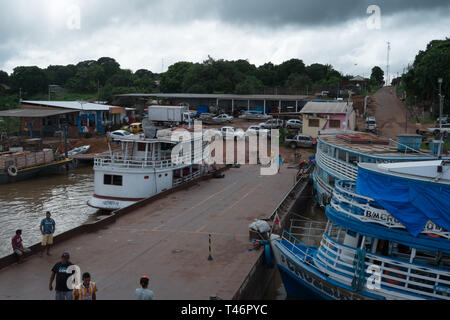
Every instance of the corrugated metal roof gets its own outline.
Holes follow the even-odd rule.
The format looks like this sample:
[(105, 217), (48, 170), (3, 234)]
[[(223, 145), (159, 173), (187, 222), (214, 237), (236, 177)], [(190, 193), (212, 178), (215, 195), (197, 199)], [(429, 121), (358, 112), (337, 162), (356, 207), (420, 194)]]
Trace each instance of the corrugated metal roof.
[(69, 109), (84, 111), (108, 111), (112, 107), (117, 107), (113, 106), (105, 105), (101, 104), (87, 103), (76, 101), (22, 101), (23, 104), (28, 104), (44, 106), (55, 107)]
[(76, 110), (53, 110), (33, 109), (14, 109), (12, 110), (0, 111), (0, 117), (21, 117), (40, 118), (59, 115), (77, 112)]
[[(331, 101), (333, 102), (308, 102), (301, 111), (300, 113), (304, 114), (306, 113), (311, 114), (309, 113), (331, 114), (346, 114), (348, 106), (347, 102)], [(353, 103), (350, 103), (349, 107), (353, 107)]]
[(189, 94), (185, 93), (167, 94), (156, 94), (126, 94), (116, 95), (119, 97), (133, 97), (137, 98), (141, 97), (146, 98), (144, 97), (151, 98), (151, 97), (158, 98), (164, 98), (193, 99), (208, 99), (231, 100), (251, 100), (290, 101), (304, 100), (309, 97), (305, 95), (246, 95), (224, 94)]
[[(54, 107), (84, 111), (108, 111), (112, 108), (116, 108), (120, 106), (116, 106), (101, 104), (91, 103), (87, 102), (71, 101), (22, 101), (23, 104), (27, 104), (43, 106)], [(124, 108), (127, 110), (134, 110), (136, 109), (130, 108)]]

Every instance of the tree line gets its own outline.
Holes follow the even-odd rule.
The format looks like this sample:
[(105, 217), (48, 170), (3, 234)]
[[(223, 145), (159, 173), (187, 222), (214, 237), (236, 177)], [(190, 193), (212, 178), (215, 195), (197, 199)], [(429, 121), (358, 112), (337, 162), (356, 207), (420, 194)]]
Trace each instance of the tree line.
[[(91, 94), (100, 100), (111, 101), (114, 94), (139, 92), (144, 93), (160, 92), (167, 93), (182, 93), (251, 94), (269, 88), (291, 88), (302, 94), (313, 93), (323, 90), (339, 90), (342, 82), (350, 80), (353, 76), (349, 75), (344, 75), (328, 64), (315, 63), (308, 66), (300, 59), (291, 59), (277, 65), (269, 62), (257, 67), (246, 60), (227, 61), (223, 60), (216, 60), (210, 57), (201, 63), (195, 63), (182, 61), (171, 65), (166, 73), (158, 74), (145, 69), (140, 69), (135, 72), (121, 68), (119, 63), (113, 58), (105, 57), (96, 60), (90, 60), (64, 66), (58, 65), (51, 65), (44, 69), (34, 66), (17, 66), (10, 75), (0, 70), (0, 83), (10, 86), (9, 94), (21, 95), (25, 99), (47, 94), (49, 90), (49, 85), (57, 85), (64, 88), (73, 93), (86, 94)], [(370, 81), (371, 86), (380, 86), (383, 82), (384, 72), (378, 67), (374, 67)]]

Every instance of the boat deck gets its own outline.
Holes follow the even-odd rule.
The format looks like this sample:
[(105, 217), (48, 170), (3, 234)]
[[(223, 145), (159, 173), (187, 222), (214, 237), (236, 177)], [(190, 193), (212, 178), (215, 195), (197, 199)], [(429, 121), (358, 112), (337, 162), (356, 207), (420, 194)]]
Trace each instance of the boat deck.
[[(54, 299), (54, 293), (47, 290), (51, 267), (58, 261), (61, 253), (65, 251), (70, 253), (72, 262), (80, 266), (82, 272), (90, 272), (99, 287), (98, 299), (134, 299), (134, 293), (141, 275), (149, 275), (150, 287), (155, 293), (156, 299), (183, 299), (206, 300), (213, 294), (225, 299), (231, 299), (243, 282), (262, 252), (250, 251), (248, 225), (255, 219), (269, 216), (293, 185), (296, 171), (284, 167), (279, 175), (273, 176), (260, 176), (260, 166), (244, 166), (225, 172), (225, 178), (206, 181), (185, 190), (175, 193), (119, 218), (116, 223), (93, 233), (83, 234), (54, 246), (51, 257), (32, 256), (25, 263), (0, 270), (0, 299)], [(213, 261), (208, 261), (208, 234), (212, 234), (212, 251)], [(27, 235), (23, 235), (25, 244)]]

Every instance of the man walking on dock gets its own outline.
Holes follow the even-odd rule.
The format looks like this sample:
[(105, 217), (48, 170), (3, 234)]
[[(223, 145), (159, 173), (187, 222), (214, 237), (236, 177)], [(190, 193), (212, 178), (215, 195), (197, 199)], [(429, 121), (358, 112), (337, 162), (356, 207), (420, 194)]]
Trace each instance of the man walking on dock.
[(41, 258), (44, 252), (46, 247), (47, 249), (47, 255), (51, 256), (50, 252), (50, 248), (53, 243), (53, 235), (55, 231), (56, 227), (56, 223), (55, 222), (51, 217), (51, 213), (47, 211), (46, 216), (46, 218), (42, 220), (40, 226), (40, 230), (42, 234), (42, 243), (41, 243), (43, 248), (41, 252), (40, 253)]
[(73, 275), (68, 272), (69, 267), (74, 265), (69, 261), (70, 257), (69, 253), (64, 253), (61, 257), (61, 261), (55, 264), (51, 271), (52, 271), (49, 284), (49, 290), (52, 291), (53, 289), (53, 282), (56, 276), (55, 297), (56, 300), (74, 300), (73, 295), (73, 290), (68, 287), (68, 279)]

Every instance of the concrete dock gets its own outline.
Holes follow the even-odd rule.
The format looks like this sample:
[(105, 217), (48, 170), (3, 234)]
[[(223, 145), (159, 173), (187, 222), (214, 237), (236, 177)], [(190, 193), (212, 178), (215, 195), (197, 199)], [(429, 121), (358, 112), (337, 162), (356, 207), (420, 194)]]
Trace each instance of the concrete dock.
[[(231, 299), (239, 288), (260, 256), (261, 252), (250, 251), (248, 225), (255, 219), (267, 218), (293, 186), (297, 170), (284, 168), (276, 176), (260, 176), (260, 166), (244, 166), (238, 169), (231, 169), (225, 172), (225, 178), (208, 180), (165, 197), (121, 217), (113, 224), (108, 225), (98, 231), (77, 236), (54, 246), (51, 258), (45, 255), (41, 258), (35, 255), (20, 265), (14, 264), (0, 271), (0, 299), (54, 299), (54, 293), (47, 289), (52, 266), (58, 261), (62, 251), (70, 252), (72, 262), (80, 267), (82, 272), (90, 272), (99, 289), (98, 299), (126, 300), (133, 299), (141, 275), (149, 275), (150, 287), (155, 293), (156, 299), (183, 299), (206, 300), (213, 294), (225, 299)], [(213, 261), (208, 261), (208, 234), (212, 234), (212, 251)]]

